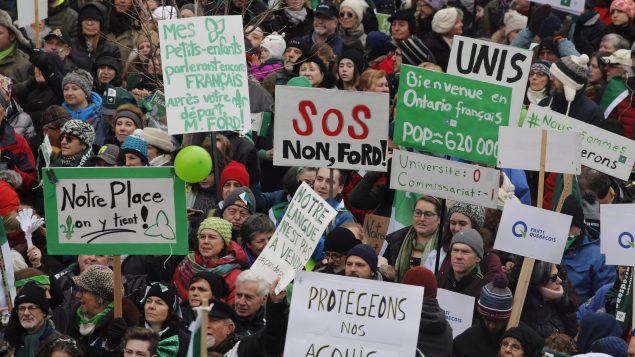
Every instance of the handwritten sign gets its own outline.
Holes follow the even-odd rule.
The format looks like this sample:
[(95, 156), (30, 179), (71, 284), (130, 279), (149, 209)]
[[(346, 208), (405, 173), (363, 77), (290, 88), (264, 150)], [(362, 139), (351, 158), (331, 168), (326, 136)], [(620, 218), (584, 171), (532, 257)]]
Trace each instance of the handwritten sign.
[(414, 356), (416, 349), (423, 295), (423, 287), (383, 282), (373, 280), (314, 273), (301, 271), (297, 273), (294, 285), (284, 355), (289, 356), (374, 356), (391, 357)]
[(498, 170), (480, 166), (466, 164), (438, 158), (431, 156), (399, 150), (393, 150), (390, 187), (396, 190), (414, 192), (492, 208), (497, 208), (498, 188), (500, 174)]
[(396, 144), (430, 152), (458, 157), (468, 160), (492, 165), (496, 165), (498, 127), (508, 125), (511, 99), (511, 88), (491, 84), (465, 78), (427, 70), (411, 66), (402, 66), (397, 104), (394, 140)]
[(168, 130), (170, 134), (232, 130), (241, 131), (246, 128), (250, 119), (247, 66), (245, 56), (242, 16), (208, 16), (159, 21), (159, 30), (167, 115), (168, 119)]
[[(542, 130), (512, 127), (499, 127), (499, 138), (498, 167), (510, 168), (540, 171), (540, 153)], [(574, 174), (580, 174), (581, 169), (580, 152), (580, 145), (582, 138), (581, 133), (548, 130), (545, 166), (545, 171), (550, 172)]]
[(380, 252), (384, 243), (390, 222), (390, 218), (388, 217), (371, 214), (367, 214), (364, 219), (363, 230), (365, 234), (367, 240), (365, 243), (374, 248), (377, 253)]
[(457, 336), (472, 326), (473, 317), (475, 302), (475, 297), (458, 293), (443, 289), (437, 289), (437, 298), (439, 305), (445, 312), (446, 319), (452, 328), (453, 337)]
[(508, 87), (512, 89), (510, 105), (509, 121), (513, 126), (518, 121), (525, 95), (533, 55), (531, 51), (519, 48), (456, 35), (453, 39), (447, 73), (492, 84)]
[(539, 4), (546, 4), (551, 5), (554, 9), (569, 13), (576, 14), (574, 15), (579, 15), (584, 12), (585, 0), (532, 0), (530, 1)]
[(566, 116), (553, 111), (548, 108), (531, 104), (524, 121), (520, 122), (519, 126), (525, 128), (543, 128), (562, 131), (578, 132), (582, 134), (582, 139), (580, 149), (581, 164), (622, 180), (628, 180), (635, 158), (635, 141), (626, 138), (575, 119)]
[(606, 257), (606, 264), (611, 265), (620, 265), (631, 266), (635, 265), (635, 222), (632, 217), (635, 217), (635, 204), (600, 204), (601, 238), (600, 242), (602, 247), (602, 251)]
[[(36, 22), (35, 17), (35, 0), (21, 0), (17, 2), (18, 26), (21, 27), (25, 27), (33, 24)], [(38, 20), (43, 20), (48, 18), (48, 4), (47, 0), (37, 0), (38, 12)]]
[(388, 136), (389, 102), (388, 94), (364, 92), (340, 91), (335, 94), (330, 90), (281, 86), (276, 86), (276, 120), (274, 124), (274, 166), (324, 166), (347, 169), (380, 171), (387, 172), (386, 155), (386, 148)]
[(296, 271), (301, 270), (308, 261), (330, 221), (336, 216), (337, 211), (312, 190), (304, 181), (292, 199), (280, 223), (277, 227), (272, 237), (263, 251), (250, 268), (257, 273), (265, 280), (271, 283), (276, 277), (281, 276), (278, 286), (280, 290), (287, 286), (294, 278)]
[(186, 254), (188, 249), (184, 182), (174, 175), (170, 167), (144, 167), (142, 168), (48, 168), (44, 170), (44, 187), (47, 233), (47, 248), (53, 254)]
[(556, 264), (560, 264), (572, 220), (571, 216), (509, 201), (505, 204), (494, 246), (494, 249)]

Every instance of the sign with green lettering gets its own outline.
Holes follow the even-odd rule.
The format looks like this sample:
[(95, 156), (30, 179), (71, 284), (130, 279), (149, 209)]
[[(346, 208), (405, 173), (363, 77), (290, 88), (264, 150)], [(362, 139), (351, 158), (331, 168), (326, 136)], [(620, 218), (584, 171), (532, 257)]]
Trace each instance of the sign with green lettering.
[(376, 15), (378, 22), (378, 30), (390, 36), (390, 22), (387, 20), (389, 19), (391, 15), (382, 13), (377, 13)]
[(402, 66), (397, 103), (395, 128), (393, 140), (396, 144), (432, 153), (448, 155), (495, 166), (498, 142), (498, 127), (508, 125), (512, 92), (511, 88), (410, 66)]
[(47, 234), (47, 247), (50, 254), (135, 254), (139, 255), (162, 254), (185, 255), (188, 251), (185, 197), (185, 183), (175, 176), (171, 167), (131, 167), (129, 168), (44, 168), (43, 173)]
[(168, 119), (168, 130), (170, 134), (181, 134), (197, 132), (224, 131), (228, 130), (241, 131), (250, 128), (251, 122), (248, 89), (248, 77), (244, 43), (242, 16), (208, 16), (159, 21), (159, 28), (163, 74), (163, 82), (165, 90), (165, 103)]

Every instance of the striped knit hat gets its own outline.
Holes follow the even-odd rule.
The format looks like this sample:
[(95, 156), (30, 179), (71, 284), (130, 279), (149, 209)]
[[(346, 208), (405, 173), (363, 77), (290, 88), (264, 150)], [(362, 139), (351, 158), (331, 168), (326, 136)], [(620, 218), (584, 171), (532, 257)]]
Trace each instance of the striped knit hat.
[(482, 288), (478, 304), (478, 313), (484, 317), (491, 319), (508, 319), (511, 315), (513, 301), (513, 297), (512, 293), (508, 287), (508, 280), (505, 274), (500, 273), (494, 276), (493, 280)]

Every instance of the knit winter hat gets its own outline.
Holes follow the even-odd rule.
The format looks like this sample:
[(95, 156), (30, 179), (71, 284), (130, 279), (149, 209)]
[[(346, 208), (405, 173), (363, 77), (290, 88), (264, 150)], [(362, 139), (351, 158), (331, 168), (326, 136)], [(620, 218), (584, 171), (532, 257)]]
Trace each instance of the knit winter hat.
[(449, 208), (448, 213), (448, 220), (452, 215), (454, 213), (460, 213), (466, 216), (471, 220), (473, 224), (479, 227), (483, 226), (485, 219), (485, 209), (481, 206), (465, 203), (457, 202)]
[(571, 225), (575, 226), (579, 228), (585, 228), (584, 215), (583, 209), (576, 199), (574, 195), (569, 195), (564, 202), (560, 213), (572, 216), (573, 217)]
[(346, 228), (336, 227), (328, 233), (325, 239), (324, 244), (324, 251), (331, 251), (336, 252), (342, 255), (346, 255), (351, 249), (362, 242), (356, 238), (352, 231)]
[(340, 11), (341, 11), (343, 7), (347, 7), (353, 10), (357, 16), (358, 22), (359, 22), (363, 21), (364, 13), (368, 7), (368, 4), (363, 0), (343, 0), (345, 1), (341, 2), (339, 7)]
[(547, 76), (548, 78), (550, 75), (550, 71), (549, 66), (550, 68), (551, 63), (547, 61), (537, 61), (532, 64), (530, 68), (530, 73), (533, 72), (541, 73)]
[(308, 55), (310, 52), (310, 48), (301, 39), (301, 37), (297, 37), (290, 39), (287, 43), (286, 48), (285, 50), (292, 47), (295, 48), (299, 49), (302, 53), (302, 55)]
[(55, 105), (48, 106), (43, 112), (41, 119), (41, 127), (48, 126), (56, 128), (61, 128), (67, 121), (71, 120), (71, 116), (69, 112), (61, 106)]
[(352, 61), (356, 69), (358, 74), (361, 74), (365, 68), (365, 64), (363, 54), (358, 50), (354, 49), (350, 49), (342, 52), (337, 61), (338, 67), (340, 62), (340, 61), (344, 59), (348, 59)]
[(176, 19), (178, 15), (178, 11), (175, 7), (171, 6), (158, 6), (152, 13), (152, 18), (157, 21), (162, 20), (167, 20)]
[(34, 282), (30, 281), (21, 288), (16, 297), (14, 301), (14, 309), (17, 311), (20, 305), (25, 303), (29, 303), (33, 304), (37, 306), (43, 311), (45, 315), (50, 315), (50, 306), (45, 293), (44, 289), (39, 286)]
[(251, 214), (254, 214), (256, 209), (256, 203), (254, 195), (248, 186), (244, 186), (235, 189), (231, 192), (223, 202), (223, 211), (228, 207), (235, 204), (239, 200), (243, 202), (247, 207)]
[(128, 110), (120, 110), (122, 111), (118, 111), (115, 115), (114, 122), (116, 123), (117, 119), (122, 118), (126, 118), (131, 119), (134, 123), (137, 129), (141, 129), (144, 127), (143, 124), (142, 118), (136, 113), (132, 111)]
[(265, 48), (269, 51), (271, 59), (281, 59), (284, 53), (286, 48), (286, 44), (284, 38), (284, 34), (281, 35), (274, 31), (273, 33), (265, 37), (259, 47)]
[(511, 291), (508, 287), (508, 280), (506, 275), (501, 273), (494, 276), (493, 281), (482, 287), (480, 297), (478, 301), (478, 311), (480, 315), (490, 319), (508, 319), (511, 315), (513, 300), (513, 296)]
[(405, 40), (404, 40), (397, 44), (402, 54), (403, 64), (417, 66), (424, 62), (435, 62), (434, 56), (430, 50), (425, 45), (421, 39), (413, 37), (411, 37)]
[(232, 224), (226, 220), (221, 218), (215, 217), (209, 217), (202, 221), (198, 228), (197, 235), (201, 233), (205, 229), (210, 229), (215, 231), (220, 234), (224, 241), (227, 247), (229, 245), (232, 237)]
[(121, 76), (123, 69), (121, 62), (120, 57), (115, 57), (112, 53), (108, 52), (103, 52), (97, 56), (93, 65), (93, 73), (98, 73), (97, 70), (101, 67), (106, 66), (111, 68), (115, 70), (117, 76)]
[(68, 120), (61, 129), (60, 135), (69, 135), (78, 138), (80, 142), (90, 148), (94, 141), (95, 137), (95, 133), (93, 127), (87, 122), (80, 120)]
[(193, 276), (190, 280), (190, 285), (197, 280), (202, 279), (208, 282), (211, 288), (212, 293), (214, 298), (219, 299), (224, 299), (230, 294), (230, 290), (223, 276), (217, 274), (210, 271), (201, 271)]
[(580, 56), (574, 56), (574, 55), (563, 57), (560, 62), (553, 63), (550, 68), (551, 74), (563, 83), (566, 101), (571, 102), (574, 100), (576, 92), (584, 87), (587, 80), (587, 63), (589, 62), (589, 58), (585, 53)]
[(402, 282), (404, 284), (419, 286), (424, 287), (424, 297), (436, 298), (438, 285), (435, 276), (433, 272), (426, 268), (421, 266), (417, 266), (407, 270), (403, 277)]
[(358, 244), (349, 250), (346, 257), (355, 256), (362, 258), (370, 267), (372, 272), (375, 273), (377, 272), (378, 260), (378, 256), (374, 249), (370, 246), (365, 244)]
[(451, 241), (450, 249), (452, 249), (452, 246), (457, 243), (462, 243), (468, 245), (476, 253), (478, 257), (482, 259), (484, 254), (483, 241), (482, 237), (479, 232), (472, 228), (468, 228), (470, 229), (465, 229), (458, 232), (454, 235)]
[(367, 34), (365, 46), (366, 58), (368, 62), (369, 62), (381, 56), (388, 54), (396, 48), (388, 35), (382, 32), (378, 31), (372, 31)]
[(62, 82), (62, 88), (64, 88), (67, 84), (71, 83), (76, 85), (80, 87), (85, 93), (87, 97), (90, 97), (92, 89), (93, 83), (93, 76), (87, 71), (79, 68), (65, 75)]
[(166, 132), (158, 128), (153, 128), (147, 127), (143, 129), (144, 137), (148, 144), (162, 151), (169, 153), (173, 152), (173, 144), (170, 135)]
[(528, 18), (514, 10), (512, 10), (505, 13), (504, 18), (504, 23), (505, 37), (510, 33), (515, 31), (519, 31), (523, 29), (527, 26)]
[(99, 21), (102, 25), (105, 24), (104, 15), (98, 6), (93, 3), (87, 3), (79, 10), (78, 17), (78, 22), (80, 23), (85, 20), (94, 20)]
[(84, 291), (89, 292), (98, 297), (102, 298), (107, 302), (112, 302), (114, 299), (114, 273), (109, 267), (101, 265), (88, 266), (79, 276), (72, 277), (73, 281), (78, 288)]
[(527, 325), (518, 325), (520, 326), (511, 328), (504, 332), (503, 339), (507, 337), (512, 337), (519, 341), (522, 347), (525, 356), (540, 356), (540, 354), (544, 345), (544, 338)]
[(226, 165), (221, 173), (220, 178), (220, 187), (223, 187), (227, 180), (233, 180), (237, 181), (244, 187), (250, 187), (250, 182), (249, 175), (245, 167), (242, 163), (232, 160)]
[(613, 0), (610, 6), (610, 11), (617, 10), (624, 12), (628, 17), (630, 21), (631, 20), (635, 17), (635, 3), (631, 0)]
[(458, 9), (454, 7), (448, 7), (440, 10), (435, 13), (432, 20), (432, 31), (438, 34), (446, 34), (453, 28), (457, 21), (460, 15), (462, 17), (462, 12)]
[(585, 314), (580, 320), (579, 325), (579, 332), (576, 343), (577, 350), (581, 352), (587, 352), (591, 347), (592, 343), (599, 339), (612, 336), (621, 337), (623, 332), (619, 322), (615, 318), (613, 315), (602, 312)]
[(166, 284), (158, 282), (152, 282), (147, 288), (146, 293), (142, 300), (141, 299), (141, 304), (145, 304), (145, 303), (149, 297), (158, 297), (164, 301), (171, 311), (180, 312), (180, 299), (177, 291), (172, 284)]
[(128, 135), (121, 146), (122, 153), (128, 153), (136, 155), (143, 161), (146, 166), (148, 163), (148, 144), (144, 138), (142, 129), (135, 129), (132, 135)]
[(628, 352), (628, 345), (622, 338), (614, 336), (610, 336), (596, 340), (591, 346), (591, 352), (605, 353), (611, 356), (626, 356)]

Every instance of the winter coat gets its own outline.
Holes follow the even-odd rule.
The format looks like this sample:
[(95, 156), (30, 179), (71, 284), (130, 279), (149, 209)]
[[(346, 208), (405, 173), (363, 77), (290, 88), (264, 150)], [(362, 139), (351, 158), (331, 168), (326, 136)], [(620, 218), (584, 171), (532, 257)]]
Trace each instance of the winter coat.
[(28, 92), (27, 85), (28, 81), (34, 78), (34, 74), (32, 70), (28, 55), (18, 48), (16, 47), (14, 51), (6, 57), (0, 61), (0, 73), (11, 78), (14, 82), (12, 90), (13, 95), (19, 98), (25, 97)]
[[(189, 330), (183, 328), (179, 328), (170, 326), (160, 334), (159, 345), (161, 345), (161, 341), (163, 341), (176, 335), (178, 339), (178, 349), (175, 354), (163, 354), (163, 356), (170, 357), (186, 357), (188, 354), (188, 350), (190, 339), (191, 334)], [(149, 327), (146, 325), (142, 325), (142, 327)]]
[[(388, 245), (383, 257), (387, 259), (389, 265), (395, 266), (401, 247), (406, 236), (412, 227), (413, 226), (408, 226), (387, 235), (385, 239)], [(426, 260), (423, 265), (426, 268), (434, 272), (436, 263), (437, 250), (433, 248), (430, 252)], [(442, 249), (441, 251), (440, 262), (443, 262), (447, 258), (446, 252)]]
[(612, 282), (601, 287), (596, 291), (592, 297), (585, 302), (579, 306), (577, 311), (576, 316), (579, 321), (582, 317), (590, 313), (599, 312), (607, 312), (605, 306), (606, 298), (605, 300), (606, 294), (615, 284)]
[[(135, 46), (135, 42), (140, 27), (137, 19), (130, 16), (130, 13), (121, 14), (117, 13), (114, 6), (110, 5), (108, 10), (109, 14), (108, 18), (109, 22), (107, 39), (116, 45), (121, 53), (120, 58), (121, 63), (127, 63)], [(120, 71), (118, 75), (122, 75)]]
[(394, 191), (389, 188), (389, 175), (377, 172), (367, 172), (361, 180), (353, 187), (348, 196), (347, 204), (356, 209), (366, 211), (371, 211), (371, 213), (388, 217), (391, 213), (394, 196)]
[(35, 132), (34, 128), (33, 123), (29, 114), (23, 111), (23, 108), (13, 99), (11, 99), (11, 105), (6, 114), (5, 120), (13, 127), (16, 132), (21, 135), (27, 140), (29, 140), (35, 136)]
[(557, 94), (554, 96), (550, 96), (540, 101), (539, 106), (548, 107), (552, 110), (559, 113), (592, 125), (599, 125), (604, 119), (604, 115), (599, 106), (584, 94), (584, 89), (580, 89), (576, 94), (575, 98), (571, 103), (567, 102), (563, 94)]
[(286, 85), (289, 80), (293, 77), (293, 72), (288, 72), (285, 68), (281, 68), (273, 73), (268, 74), (262, 81), (262, 87), (270, 94), (272, 98), (275, 98), (275, 85)]
[(436, 298), (424, 297), (422, 307), (418, 336), (417, 347), (425, 356), (436, 357), (446, 357), (451, 355), (452, 351), (452, 344), (453, 338), (452, 329), (445, 317), (445, 312), (440, 308)]
[(466, 295), (473, 296), (475, 299), (475, 303), (473, 313), (473, 325), (478, 320), (477, 303), (479, 299), (482, 287), (487, 283), (483, 275), (475, 267), (472, 272), (457, 282), (454, 277), (454, 273), (452, 269), (445, 274), (441, 273), (437, 274), (438, 288), (444, 289)]
[(78, 13), (74, 9), (70, 8), (67, 1), (65, 1), (57, 7), (48, 6), (48, 16), (47, 20), (48, 26), (52, 29), (60, 28), (63, 32), (67, 34), (72, 38), (76, 38), (78, 35)]
[(82, 109), (76, 110), (69, 107), (66, 101), (63, 102), (62, 105), (69, 113), (73, 119), (81, 120), (93, 125), (96, 120), (101, 117), (102, 101), (102, 97), (95, 92), (91, 91), (90, 95), (90, 99), (88, 107)]
[(578, 322), (576, 318), (576, 312), (577, 308), (565, 292), (562, 298), (556, 301), (545, 301), (536, 285), (530, 284), (525, 300), (521, 320), (532, 328), (544, 338), (556, 332), (564, 333), (574, 338), (578, 331)]
[(606, 27), (600, 19), (600, 15), (594, 10), (587, 10), (585, 13), (581, 14), (576, 23), (575, 30), (573, 36), (573, 41), (578, 51), (584, 54), (590, 55), (598, 49), (602, 38), (605, 35)]
[(505, 328), (498, 333), (490, 333), (480, 319), (476, 323), (455, 338), (453, 344), (453, 356), (458, 357), (499, 357), (499, 348)]
[(442, 67), (443, 72), (447, 71), (447, 67), (449, 62), (450, 52), (450, 47), (447, 43), (443, 38), (443, 36), (434, 32), (430, 32), (424, 39), (424, 43), (431, 53), (434, 53), (435, 58), (438, 65)]
[[(624, 129), (624, 136), (629, 139), (634, 140), (635, 138), (635, 107), (633, 99), (635, 92), (630, 88), (633, 88), (635, 84), (635, 78), (629, 78), (628, 82), (624, 83), (624, 80), (620, 77), (616, 77), (611, 80), (606, 88), (611, 88), (615, 83), (612, 81), (619, 81), (625, 84), (625, 89), (626, 97), (621, 100), (605, 118), (619, 121), (622, 125)], [(609, 91), (605, 91), (604, 95), (610, 96)]]
[(615, 270), (613, 266), (606, 265), (605, 257), (600, 251), (600, 240), (591, 240), (587, 234), (584, 234), (565, 252), (562, 258), (562, 264), (566, 269), (568, 277), (581, 301), (586, 301), (592, 297), (596, 291), (604, 285), (611, 283), (615, 280), (616, 276)]
[[(96, 48), (89, 51), (86, 41), (81, 28), (81, 23), (78, 22), (78, 29), (77, 36), (73, 38), (72, 45), (71, 44), (72, 50), (70, 54), (70, 58), (78, 67), (90, 72), (91, 72), (96, 58), (101, 54), (107, 52), (111, 53), (113, 57), (120, 58), (121, 54), (118, 46), (102, 35), (99, 39)], [(107, 9), (103, 4), (96, 2), (89, 3), (100, 11), (104, 19), (108, 19)], [(108, 24), (101, 23), (101, 33), (108, 33)]]
[(265, 307), (261, 307), (258, 311), (255, 316), (249, 317), (243, 317), (237, 316), (235, 323), (235, 329), (234, 331), (239, 338), (255, 334), (264, 328), (265, 324)]
[(250, 69), (251, 73), (258, 81), (262, 82), (267, 75), (274, 72), (283, 67), (283, 62), (279, 59), (270, 59), (259, 65), (252, 65)]
[[(335, 31), (334, 33), (328, 36), (325, 42), (332, 48), (336, 56), (342, 55), (343, 47), (343, 40), (340, 35), (338, 31)], [(303, 36), (301, 40), (304, 44), (310, 48), (315, 44), (314, 37), (314, 33), (312, 32), (304, 37)]]
[(279, 27), (284, 31), (285, 35), (285, 39), (287, 42), (292, 39), (305, 36), (312, 32), (313, 28), (313, 22), (314, 12), (310, 9), (306, 9), (307, 13), (306, 17), (304, 21), (296, 25), (292, 23), (290, 19), (287, 15), (284, 9), (278, 9), (273, 12)]
[[(14, 166), (13, 170), (0, 171), (0, 180), (10, 181), (19, 193), (28, 191), (37, 185), (37, 177), (36, 166), (33, 154), (25, 138), (17, 133), (9, 123), (3, 120), (0, 124), (0, 151), (9, 151), (13, 154)], [(9, 179), (5, 176), (11, 176)]]
[(608, 25), (605, 30), (604, 34), (608, 34), (613, 33), (620, 35), (626, 39), (629, 43), (633, 43), (635, 40), (635, 24), (631, 21), (629, 21), (627, 26), (623, 27), (617, 27), (612, 24)]

